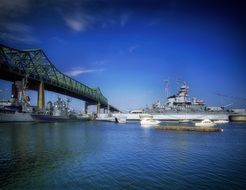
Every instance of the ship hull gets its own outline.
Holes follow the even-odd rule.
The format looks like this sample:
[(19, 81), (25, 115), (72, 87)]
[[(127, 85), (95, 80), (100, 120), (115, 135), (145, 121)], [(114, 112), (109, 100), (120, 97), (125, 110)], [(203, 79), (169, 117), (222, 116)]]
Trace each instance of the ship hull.
[(85, 121), (89, 121), (92, 119), (88, 116), (76, 116), (75, 115), (74, 120)]
[(41, 121), (54, 122), (65, 121), (69, 120), (69, 117), (64, 116), (60, 116), (46, 115), (36, 114), (32, 114), (33, 119), (36, 121)]
[(153, 119), (164, 121), (177, 121), (184, 120), (201, 121), (206, 119), (213, 120), (228, 120), (228, 115), (226, 114), (221, 113), (217, 114), (213, 113), (214, 114), (206, 113), (202, 113), (184, 114), (180, 114), (176, 113), (178, 114), (153, 114)]
[[(228, 121), (228, 114), (224, 113), (165, 113), (161, 114), (153, 113), (149, 115), (152, 115), (154, 120), (167, 121), (173, 121), (188, 120), (197, 121), (201, 121), (205, 119), (214, 120), (224, 120)], [(145, 117), (143, 116), (147, 114), (129, 114), (125, 114), (125, 115), (128, 121), (138, 121), (141, 119), (139, 118)]]
[(34, 121), (34, 120), (31, 115), (30, 113), (15, 112), (13, 113), (0, 113), (0, 122), (30, 122)]
[(115, 117), (110, 117), (106, 118), (96, 118), (95, 121), (99, 121), (110, 122), (116, 122), (116, 121)]

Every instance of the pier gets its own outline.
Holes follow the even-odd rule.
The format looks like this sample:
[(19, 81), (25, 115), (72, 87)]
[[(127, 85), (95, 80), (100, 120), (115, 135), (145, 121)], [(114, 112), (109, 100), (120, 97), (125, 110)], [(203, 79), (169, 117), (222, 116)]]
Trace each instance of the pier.
[[(101, 108), (105, 111), (108, 110), (112, 112), (118, 112), (119, 110), (115, 107), (109, 104), (107, 98), (103, 96), (100, 88), (92, 88), (80, 82), (75, 80), (59, 71), (52, 63), (46, 55), (42, 49), (36, 49), (20, 50), (16, 49), (0, 44), (0, 79), (14, 82), (26, 79), (28, 80), (28, 89), (34, 90), (38, 91), (38, 98), (37, 102), (38, 110), (43, 112), (45, 103), (45, 90), (47, 90), (65, 95), (85, 101), (85, 105), (84, 109), (87, 114), (88, 106), (93, 105), (97, 107), (97, 113), (100, 113)], [(17, 96), (15, 85), (13, 85), (12, 90), (12, 95)]]
[(207, 127), (201, 127), (185, 126), (159, 126), (156, 128), (163, 130), (168, 130), (183, 131), (189, 131), (204, 132), (223, 132), (223, 129), (219, 128)]

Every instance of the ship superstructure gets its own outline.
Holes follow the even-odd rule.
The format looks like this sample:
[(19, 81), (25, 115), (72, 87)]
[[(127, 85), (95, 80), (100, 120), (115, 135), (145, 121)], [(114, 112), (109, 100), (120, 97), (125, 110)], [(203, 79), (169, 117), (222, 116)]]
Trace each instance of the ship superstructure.
[(174, 111), (203, 111), (206, 109), (204, 101), (195, 97), (194, 97), (191, 99), (190, 99), (188, 94), (189, 88), (184, 81), (182, 85), (181, 85), (179, 90), (178, 93), (168, 97), (166, 103), (163, 105), (161, 105), (160, 101), (157, 101), (154, 105), (153, 103), (152, 108), (146, 108), (145, 111), (148, 112), (155, 112)]
[(47, 104), (44, 112), (38, 113), (33, 113), (32, 116), (36, 121), (55, 121), (53, 122), (62, 121), (81, 120), (90, 120), (90, 118), (88, 115), (84, 114), (79, 114), (72, 110), (70, 108), (69, 104), (70, 100), (68, 98), (67, 101), (64, 100), (59, 97), (58, 96), (57, 102), (56, 100), (53, 104), (50, 100)]
[(36, 113), (32, 114), (32, 116), (35, 120), (40, 121), (60, 121), (69, 120), (70, 118), (70, 111), (68, 101), (67, 102), (63, 100), (59, 97), (58, 96), (57, 102), (56, 100), (53, 104), (50, 100), (47, 104), (44, 112), (38, 113)]

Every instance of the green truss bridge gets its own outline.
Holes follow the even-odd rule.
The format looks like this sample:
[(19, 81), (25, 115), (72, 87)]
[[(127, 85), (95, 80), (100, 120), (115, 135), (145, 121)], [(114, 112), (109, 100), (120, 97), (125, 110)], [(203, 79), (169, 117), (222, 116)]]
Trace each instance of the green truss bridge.
[(28, 82), (28, 88), (34, 90), (38, 90), (38, 109), (42, 110), (44, 107), (44, 90), (48, 90), (50, 91), (59, 93), (85, 101), (85, 109), (87, 112), (87, 106), (92, 105), (97, 105), (97, 112), (101, 108), (105, 109), (109, 109), (112, 111), (119, 111), (118, 109), (108, 104), (108, 101), (106, 97), (104, 97), (99, 88), (94, 89), (87, 86), (75, 80), (59, 71), (51, 62), (42, 49), (19, 50), (0, 44), (0, 79), (11, 81), (13, 82), (18, 80), (22, 80), (23, 78), (27, 78)]

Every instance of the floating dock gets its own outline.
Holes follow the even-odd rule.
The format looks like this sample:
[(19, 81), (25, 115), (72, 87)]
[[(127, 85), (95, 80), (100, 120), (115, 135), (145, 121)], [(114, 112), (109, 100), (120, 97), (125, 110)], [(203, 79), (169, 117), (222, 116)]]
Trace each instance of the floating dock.
[(200, 127), (184, 126), (157, 126), (156, 128), (163, 130), (168, 130), (183, 131), (189, 131), (204, 132), (223, 132), (223, 129), (219, 128), (207, 127)]

